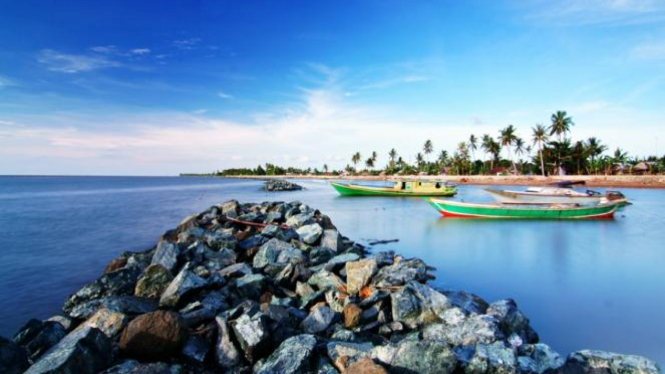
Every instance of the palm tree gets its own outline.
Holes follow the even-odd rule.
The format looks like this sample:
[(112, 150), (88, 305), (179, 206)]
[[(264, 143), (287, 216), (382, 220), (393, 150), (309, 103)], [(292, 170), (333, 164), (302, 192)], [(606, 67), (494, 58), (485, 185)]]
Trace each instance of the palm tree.
[(424, 152), (426, 157), (431, 153), (433, 152), (433, 146), (432, 141), (428, 139), (424, 144), (423, 149)]
[(588, 153), (591, 158), (591, 164), (594, 170), (593, 169), (594, 175), (597, 171), (595, 160), (596, 157), (601, 155), (607, 148), (605, 145), (601, 144), (600, 140), (595, 137), (590, 137), (587, 141), (586, 145)]
[(576, 162), (577, 170), (578, 175), (581, 175), (582, 165), (587, 156), (587, 149), (583, 141), (577, 141), (572, 149), (572, 156)]
[(441, 151), (438, 158), (438, 162), (439, 162), (441, 167), (445, 166), (445, 164), (448, 158), (448, 152), (445, 150), (441, 150)]
[(352, 157), (352, 163), (354, 164), (354, 168), (356, 171), (357, 173), (357, 169), (356, 165), (361, 161), (361, 156), (360, 152), (356, 152)]
[(565, 134), (570, 131), (570, 127), (574, 125), (571, 117), (568, 117), (566, 111), (558, 111), (551, 115), (551, 124), (549, 128), (551, 135), (557, 134), (560, 143), (562, 140), (562, 136), (565, 137)]
[(420, 153), (419, 152), (416, 156), (416, 162), (418, 166), (419, 171), (420, 170), (424, 161), (423, 155)]
[(365, 162), (366, 166), (368, 169), (372, 169), (374, 166), (374, 159), (370, 157)]
[(540, 160), (542, 176), (545, 176), (544, 162), (542, 150), (543, 146), (543, 143), (548, 141), (549, 139), (546, 129), (542, 124), (536, 124), (536, 127), (532, 127), (533, 135), (532, 140), (534, 145), (538, 145), (539, 156)]
[(326, 164), (324, 164), (323, 167), (324, 172), (327, 173), (328, 173), (328, 165)]
[[(521, 156), (523, 155), (525, 150), (524, 147), (524, 143), (522, 139), (518, 137), (517, 137), (514, 142), (515, 149), (515, 153), (521, 161)], [(520, 169), (521, 167), (521, 162), (520, 163)]]
[(471, 134), (468, 141), (468, 149), (471, 150), (472, 155), (472, 159), (475, 159), (475, 150), (477, 150), (477, 145), (478, 139), (474, 136), (476, 135)]
[(515, 129), (513, 125), (510, 125), (500, 131), (500, 136), (499, 138), (501, 145), (506, 147), (508, 151), (509, 158), (512, 164), (515, 171), (517, 170), (513, 159), (512, 158), (511, 145), (517, 140), (517, 136), (515, 134)]
[(395, 149), (394, 148), (390, 150), (389, 155), (390, 160), (394, 162), (397, 156), (397, 153)]

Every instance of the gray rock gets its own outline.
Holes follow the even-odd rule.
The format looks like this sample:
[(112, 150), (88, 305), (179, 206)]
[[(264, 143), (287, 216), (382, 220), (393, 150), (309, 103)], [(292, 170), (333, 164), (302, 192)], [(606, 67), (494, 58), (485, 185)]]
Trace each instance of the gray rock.
[(447, 296), (451, 303), (455, 306), (461, 309), (466, 314), (485, 314), (489, 306), (487, 302), (478, 296), (464, 291), (443, 291), (442, 293)]
[(141, 267), (129, 267), (129, 266), (106, 274), (95, 281), (85, 286), (67, 299), (63, 306), (63, 311), (69, 314), (75, 307), (86, 302), (111, 296), (126, 295), (132, 295), (138, 278), (142, 271)]
[(168, 286), (161, 296), (159, 306), (171, 307), (175, 307), (186, 294), (192, 291), (202, 288), (206, 286), (206, 281), (202, 278), (196, 275), (184, 267)]
[(306, 295), (300, 298), (298, 307), (301, 309), (308, 309), (316, 303), (325, 299), (326, 290), (319, 290), (312, 293)]
[[(277, 223), (283, 220), (283, 215), (281, 212), (273, 211), (267, 214), (265, 222), (266, 223), (270, 224), (271, 223)], [(277, 231), (275, 231), (276, 235)]]
[(382, 267), (372, 281), (373, 284), (380, 287), (403, 285), (411, 281), (423, 282), (427, 280), (427, 267), (423, 261), (419, 259), (410, 259), (395, 262), (393, 265)]
[(47, 321), (56, 322), (62, 325), (66, 332), (70, 332), (73, 327), (73, 319), (69, 317), (61, 315), (55, 315), (53, 316), (48, 318), (45, 322)]
[(382, 363), (385, 365), (390, 366), (398, 350), (397, 346), (389, 344), (385, 344), (387, 345), (377, 346), (371, 349), (369, 353), (369, 357)]
[(238, 294), (245, 298), (258, 299), (260, 296), (266, 283), (266, 277), (261, 274), (252, 274), (236, 279), (236, 287)]
[(260, 365), (254, 366), (254, 373), (259, 374), (270, 374), (274, 373), (287, 374), (294, 374), (308, 372), (310, 368), (311, 357), (313, 356), (317, 341), (316, 336), (303, 334), (291, 337), (282, 342), (276, 350)]
[(240, 206), (237, 200), (230, 200), (228, 201), (223, 203), (219, 205), (218, 206), (219, 210), (220, 208), (223, 214), (227, 214), (231, 212), (235, 213), (240, 210)]
[(336, 253), (340, 252), (344, 250), (343, 239), (337, 230), (333, 229), (322, 230), (324, 231), (321, 237), (321, 241), (320, 245), (322, 248), (326, 248)]
[(327, 356), (334, 362), (341, 356), (347, 356), (349, 360), (347, 364), (351, 364), (362, 358), (368, 356), (373, 347), (372, 343), (355, 343), (339, 341), (331, 341), (326, 346)]
[(253, 235), (238, 244), (238, 248), (245, 251), (255, 247), (259, 247), (265, 243), (268, 239), (264, 236), (260, 235)]
[(11, 374), (18, 374), (23, 373), (25, 369), (29, 366), (28, 358), (25, 350), (15, 343), (0, 336), (0, 373)]
[(66, 336), (56, 345), (47, 352), (34, 364), (26, 371), (26, 374), (53, 373), (72, 373), (93, 374), (103, 370), (110, 366), (112, 362), (112, 343), (102, 332), (94, 328), (86, 328), (71, 333)]
[(251, 363), (255, 363), (260, 358), (268, 353), (269, 343), (270, 340), (268, 330), (262, 314), (259, 313), (250, 318), (246, 313), (231, 323), (234, 334), (246, 359)]
[(13, 338), (14, 342), (24, 347), (31, 362), (35, 361), (43, 354), (58, 343), (63, 338), (67, 335), (65, 328), (60, 323), (47, 321), (43, 322), (33, 319), (28, 322)]
[(161, 240), (158, 244), (151, 261), (152, 265), (156, 264), (160, 265), (166, 269), (170, 272), (173, 272), (177, 264), (177, 258), (179, 254), (179, 250), (176, 244), (166, 240)]
[(308, 280), (308, 284), (312, 285), (316, 287), (320, 290), (330, 290), (328, 289), (336, 290), (341, 287), (345, 287), (346, 285), (338, 276), (333, 273), (329, 271), (323, 270), (324, 271), (315, 272)]
[(287, 191), (292, 191), (301, 190), (303, 186), (297, 185), (299, 184), (289, 182), (285, 180), (269, 180), (264, 183), (264, 190), (272, 192)]
[(345, 266), (347, 281), (347, 292), (352, 295), (357, 294), (364, 286), (368, 284), (371, 278), (373, 277), (377, 270), (377, 264), (375, 259), (366, 259), (352, 262), (347, 262)]
[(219, 271), (219, 274), (225, 277), (232, 278), (236, 278), (252, 274), (253, 272), (252, 267), (247, 264), (248, 263), (238, 263), (227, 267)]
[(505, 374), (512, 374), (516, 373), (518, 366), (517, 358), (513, 349), (500, 340), (491, 344), (477, 344), (474, 355), (468, 363), (465, 372), (470, 373)]
[(329, 261), (336, 253), (328, 248), (314, 247), (316, 248), (311, 249), (309, 253), (309, 263), (313, 266), (323, 264)]
[(521, 338), (524, 343), (538, 343), (538, 334), (530, 327), (529, 320), (522, 312), (518, 310), (517, 306), (514, 300), (510, 299), (504, 299), (491, 304), (487, 310), (487, 314), (495, 316), (499, 320), (500, 326), (505, 335), (509, 336), (512, 334), (516, 334)]
[(312, 310), (306, 319), (302, 322), (301, 326), (304, 332), (312, 334), (318, 333), (323, 331), (327, 329), (332, 322), (335, 317), (335, 313), (329, 307), (325, 306), (320, 306)]
[(556, 352), (546, 344), (539, 343), (537, 344), (532, 344), (524, 345), (519, 348), (520, 356), (518, 358), (518, 372), (523, 373), (542, 374), (546, 372), (560, 368), (564, 363), (564, 359)]
[(80, 329), (91, 328), (96, 328), (103, 332), (107, 337), (112, 338), (116, 336), (126, 325), (130, 319), (125, 314), (102, 307), (103, 308), (98, 309), (96, 313), (76, 328), (75, 331)]
[(440, 315), (452, 306), (444, 295), (426, 285), (413, 281), (411, 281), (399, 290), (391, 295), (392, 313), (394, 321), (400, 321), (413, 328), (419, 325), (440, 320)]
[(170, 271), (160, 264), (152, 264), (146, 268), (141, 276), (138, 280), (135, 289), (134, 294), (139, 297), (156, 298), (160, 296), (172, 281), (173, 277)]
[(218, 331), (218, 336), (215, 351), (216, 364), (223, 369), (231, 369), (239, 365), (242, 359), (241, 354), (232, 342), (229, 325), (226, 319), (221, 316), (217, 316), (215, 320)]
[(497, 319), (495, 317), (487, 315), (473, 315), (463, 320), (464, 321), (460, 323), (452, 325), (441, 323), (434, 323), (427, 326), (423, 329), (423, 339), (445, 342), (451, 345), (459, 346), (461, 345), (490, 344), (503, 338), (503, 334), (501, 333)]
[(190, 335), (183, 346), (181, 354), (189, 360), (195, 363), (203, 364), (208, 353), (210, 349), (210, 344), (209, 346), (208, 340), (201, 336), (197, 335)]
[(229, 308), (228, 304), (224, 301), (226, 296), (221, 292), (215, 291), (217, 292), (212, 292), (206, 296), (200, 301), (196, 301), (190, 304), (184, 309), (180, 311), (184, 323), (188, 326), (195, 326), (203, 322), (213, 319), (221, 310), (225, 310)]
[(590, 350), (584, 350), (570, 353), (561, 371), (566, 374), (623, 374), (627, 373), (644, 374), (660, 374), (660, 368), (655, 361), (640, 356), (632, 355), (625, 355), (602, 351)]
[(300, 227), (296, 230), (300, 238), (304, 243), (312, 245), (317, 242), (323, 232), (321, 226), (316, 223), (305, 225)]
[(313, 288), (308, 284), (307, 283), (299, 282), (300, 281), (296, 282), (296, 289), (295, 291), (298, 296), (303, 297), (308, 295), (314, 292)]
[(276, 237), (280, 230), (279, 226), (275, 225), (268, 225), (261, 230), (261, 235), (271, 238), (272, 238)]
[(329, 271), (333, 271), (338, 268), (343, 267), (347, 262), (351, 262), (359, 260), (360, 256), (354, 253), (344, 253), (346, 254), (341, 254), (334, 257), (329, 260), (325, 265), (325, 269)]
[(313, 216), (314, 216), (313, 212), (311, 213), (302, 213), (294, 215), (289, 217), (287, 213), (287, 218), (286, 225), (297, 230), (299, 228), (305, 225), (314, 223)]
[(293, 264), (297, 264), (304, 263), (307, 258), (305, 254), (299, 249), (291, 247), (279, 252), (276, 263), (281, 264), (286, 264), (290, 263)]
[(211, 249), (216, 250), (224, 249), (235, 250), (238, 243), (237, 239), (232, 235), (227, 233), (213, 232), (207, 231), (204, 235), (205, 242)]
[(432, 341), (422, 341), (406, 340), (401, 342), (398, 346), (391, 363), (391, 373), (399, 373), (450, 374), (455, 370), (457, 363), (457, 359), (453, 352), (447, 345), (443, 345)]
[(286, 242), (291, 242), (292, 240), (296, 240), (300, 239), (298, 234), (294, 228), (290, 228), (288, 229), (283, 229), (279, 231), (276, 237), (280, 240)]
[(262, 269), (269, 265), (273, 265), (278, 263), (278, 257), (282, 251), (292, 251), (296, 249), (290, 244), (282, 241), (276, 238), (271, 239), (261, 246), (259, 250), (254, 257), (253, 262), (253, 267), (258, 269)]
[[(133, 360), (125, 360), (125, 361), (103, 372), (102, 374), (174, 374), (178, 371), (172, 371), (170, 366), (167, 364), (162, 362), (156, 363), (143, 363)], [(174, 365), (174, 369), (178, 368)]]
[(112, 296), (97, 300), (93, 300), (75, 307), (69, 314), (73, 318), (82, 319), (86, 319), (93, 315), (100, 307), (130, 315), (135, 315), (149, 313), (155, 311), (159, 305), (156, 300), (131, 296)]

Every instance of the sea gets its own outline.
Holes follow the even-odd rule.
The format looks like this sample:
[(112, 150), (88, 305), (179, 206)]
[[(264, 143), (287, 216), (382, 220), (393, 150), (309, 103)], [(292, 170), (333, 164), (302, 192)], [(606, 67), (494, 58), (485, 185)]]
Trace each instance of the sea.
[[(618, 212), (614, 220), (588, 221), (567, 221), (483, 220), (444, 218), (419, 198), (340, 197), (326, 180), (294, 180), (305, 188), (301, 191), (270, 193), (262, 190), (262, 181), (198, 177), (90, 177), (2, 176), (0, 180), (0, 336), (10, 337), (30, 318), (44, 319), (61, 312), (61, 305), (69, 295), (101, 275), (107, 263), (126, 251), (139, 251), (152, 247), (163, 232), (176, 226), (185, 217), (230, 199), (246, 202), (279, 201), (301, 201), (328, 215), (343, 235), (363, 244), (378, 240), (399, 240), (388, 244), (369, 246), (372, 251), (392, 250), (406, 257), (419, 257), (436, 268), (432, 285), (441, 289), (463, 290), (474, 293), (490, 302), (505, 298), (513, 298), (545, 343), (563, 355), (582, 349), (596, 349), (647, 356), (665, 365), (665, 189), (627, 189), (623, 191), (633, 204)], [(480, 186), (460, 186), (456, 200), (481, 202), (490, 200)]]

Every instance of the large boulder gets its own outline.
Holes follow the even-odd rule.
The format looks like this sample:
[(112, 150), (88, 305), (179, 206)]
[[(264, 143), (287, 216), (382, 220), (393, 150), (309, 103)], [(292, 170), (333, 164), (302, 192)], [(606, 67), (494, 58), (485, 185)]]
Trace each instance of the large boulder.
[(138, 280), (134, 292), (134, 294), (139, 297), (152, 298), (158, 298), (165, 290), (172, 281), (173, 277), (170, 271), (160, 264), (152, 264), (146, 268), (141, 276)]
[(160, 265), (166, 269), (170, 272), (173, 272), (177, 264), (177, 258), (179, 254), (179, 250), (177, 244), (171, 242), (163, 239), (159, 242), (155, 251), (152, 258), (151, 265)]
[(260, 312), (251, 317), (246, 314), (244, 314), (231, 323), (234, 334), (246, 359), (251, 363), (255, 362), (260, 358), (268, 353), (268, 349), (270, 344), (270, 340), (268, 328), (265, 318)]
[(278, 257), (282, 251), (291, 251), (296, 250), (291, 244), (287, 243), (276, 238), (272, 238), (261, 246), (259, 250), (254, 257), (253, 262), (253, 267), (258, 269), (262, 269), (269, 265), (273, 265), (278, 263)]
[(63, 310), (67, 313), (71, 312), (75, 307), (86, 302), (111, 296), (124, 295), (132, 295), (138, 278), (142, 271), (141, 267), (135, 266), (128, 266), (104, 275), (95, 281), (85, 286), (67, 299), (63, 306)]
[(519, 347), (518, 366), (519, 373), (538, 374), (551, 373), (560, 368), (564, 363), (564, 359), (556, 352), (546, 344), (538, 343), (536, 344), (527, 344)]
[(261, 274), (252, 274), (236, 279), (236, 288), (239, 295), (245, 298), (258, 299), (261, 294), (266, 283), (266, 277)]
[(92, 328), (96, 328), (103, 332), (107, 337), (112, 338), (116, 336), (125, 326), (128, 322), (129, 318), (125, 314), (105, 308), (99, 308), (95, 314), (76, 328), (76, 330), (92, 327)]
[(186, 336), (186, 330), (179, 315), (174, 312), (162, 310), (142, 315), (131, 321), (122, 333), (119, 343), (120, 348), (127, 356), (136, 358), (141, 360), (152, 361), (166, 360), (179, 351)]
[(414, 329), (419, 325), (428, 323), (440, 320), (440, 316), (443, 312), (451, 307), (451, 305), (446, 296), (424, 284), (413, 281), (411, 281), (398, 291), (391, 295), (392, 315), (394, 320), (403, 322)]
[(398, 286), (403, 285), (411, 281), (423, 282), (427, 280), (427, 266), (421, 259), (402, 259), (389, 266), (382, 267), (373, 279), (372, 284), (379, 287), (394, 286)]
[(453, 373), (457, 365), (457, 360), (452, 350), (446, 345), (431, 341), (403, 340), (399, 345), (392, 359), (391, 366), (391, 373), (398, 373), (447, 374)]
[(28, 323), (19, 330), (14, 336), (12, 340), (17, 344), (23, 346), (27, 352), (30, 360), (33, 362), (52, 347), (56, 345), (59, 341), (67, 335), (66, 329), (59, 322), (47, 321), (43, 322), (32, 318)]
[(15, 343), (7, 339), (0, 337), (0, 373), (11, 374), (18, 374), (23, 373), (25, 369), (29, 366), (28, 358), (24, 349), (23, 349)]
[(307, 317), (302, 323), (301, 326), (304, 332), (312, 334), (318, 333), (326, 330), (335, 318), (335, 313), (327, 306), (320, 306), (313, 309)]
[(343, 238), (336, 229), (327, 229), (323, 231), (321, 238), (320, 247), (329, 249), (336, 253), (340, 252), (344, 250)]
[(242, 360), (242, 355), (235, 346), (232, 340), (231, 331), (227, 319), (222, 316), (217, 316), (215, 320), (218, 331), (218, 336), (215, 351), (215, 357), (218, 366), (225, 370), (229, 370), (239, 365)]
[(74, 307), (69, 314), (72, 318), (81, 319), (86, 319), (91, 317), (95, 312), (101, 308), (107, 308), (107, 309), (129, 315), (136, 315), (143, 314), (155, 311), (158, 306), (157, 300), (131, 296), (112, 296), (101, 299), (93, 300)]
[(188, 293), (206, 286), (206, 281), (190, 271), (185, 267), (180, 272), (173, 280), (162, 294), (160, 300), (160, 306), (167, 307), (176, 307), (183, 297)]
[(564, 365), (561, 369), (564, 374), (625, 374), (629, 373), (634, 374), (660, 374), (660, 368), (655, 361), (640, 356), (632, 355), (625, 355), (603, 351), (591, 350), (584, 350), (571, 353), (568, 357)]
[(353, 295), (358, 293), (364, 286), (368, 284), (371, 278), (373, 277), (377, 270), (377, 264), (375, 259), (370, 258), (370, 259), (361, 260), (353, 262), (347, 262), (345, 266), (347, 281), (347, 292)]
[(47, 352), (34, 364), (25, 372), (26, 374), (65, 373), (95, 374), (105, 369), (111, 365), (113, 359), (112, 346), (112, 342), (108, 339), (104, 333), (94, 328), (87, 328), (75, 331), (69, 334)]
[(495, 317), (487, 315), (472, 315), (467, 318), (463, 318), (459, 320), (453, 321), (453, 318), (447, 310), (443, 318), (449, 323), (434, 323), (426, 326), (423, 330), (423, 339), (444, 342), (453, 346), (483, 344), (490, 344), (504, 337), (500, 330), (498, 321)]
[(518, 335), (524, 343), (537, 343), (539, 339), (537, 334), (530, 326), (529, 320), (517, 307), (517, 305), (513, 299), (504, 299), (492, 303), (487, 310), (487, 314), (494, 316), (498, 319), (502, 330), (506, 336), (510, 336), (512, 333)]
[(291, 337), (282, 342), (276, 350), (264, 361), (259, 365), (258, 363), (254, 368), (254, 374), (270, 374), (274, 373), (287, 374), (293, 374), (309, 372), (311, 359), (314, 354), (317, 341), (316, 336), (304, 334)]
[(300, 227), (296, 230), (302, 242), (312, 245), (317, 242), (323, 232), (323, 230), (319, 224), (315, 223), (312, 224), (304, 225)]

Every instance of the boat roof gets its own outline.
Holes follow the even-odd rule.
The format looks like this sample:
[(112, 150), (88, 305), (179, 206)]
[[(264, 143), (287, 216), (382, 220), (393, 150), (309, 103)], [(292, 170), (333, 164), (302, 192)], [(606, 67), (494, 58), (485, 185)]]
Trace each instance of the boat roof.
[(580, 181), (564, 181), (549, 183), (548, 186), (554, 186), (564, 188), (572, 188), (572, 186), (577, 185), (585, 185), (586, 182), (582, 180), (578, 180)]

